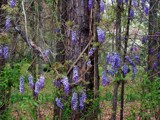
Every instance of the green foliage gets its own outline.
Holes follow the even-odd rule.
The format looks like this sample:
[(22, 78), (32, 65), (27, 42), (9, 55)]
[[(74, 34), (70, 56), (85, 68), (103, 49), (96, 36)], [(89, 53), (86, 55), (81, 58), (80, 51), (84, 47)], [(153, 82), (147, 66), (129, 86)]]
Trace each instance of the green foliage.
[(141, 104), (142, 108), (141, 109), (140, 114), (143, 120), (144, 119), (148, 119), (154, 116), (154, 115), (160, 104), (160, 96), (159, 98), (160, 92), (160, 79), (158, 78), (157, 78), (152, 81), (148, 79), (146, 78), (148, 77), (145, 77), (141, 85), (142, 85), (141, 98)]
[(2, 117), (3, 119), (5, 115), (9, 116), (9, 111), (8, 106), (10, 101), (11, 89), (11, 87), (17, 87), (18, 83), (17, 81), (20, 81), (18, 80), (19, 74), (19, 65), (15, 64), (12, 67), (10, 64), (6, 64), (6, 66), (3, 66), (5, 67), (1, 70), (0, 75), (0, 102), (1, 100), (0, 105), (2, 107), (4, 107), (4, 111), (2, 111), (0, 118)]

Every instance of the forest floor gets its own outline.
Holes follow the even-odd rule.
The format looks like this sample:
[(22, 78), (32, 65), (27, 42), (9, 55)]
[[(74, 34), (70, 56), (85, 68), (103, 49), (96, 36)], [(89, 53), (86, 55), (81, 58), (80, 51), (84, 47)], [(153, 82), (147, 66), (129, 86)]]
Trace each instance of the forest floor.
[[(38, 120), (52, 120), (53, 118), (53, 106), (50, 102), (50, 104), (46, 103), (48, 104), (41, 105), (39, 108), (38, 115)], [(103, 105), (101, 104), (102, 109), (101, 107), (102, 112), (100, 116), (100, 119), (103, 120), (110, 120), (111, 114), (112, 113), (111, 106), (111, 102), (109, 101), (106, 102), (104, 102)], [(140, 105), (138, 102), (129, 102), (125, 104), (124, 109), (124, 120), (126, 120), (131, 114), (131, 110), (134, 110), (139, 109)], [(26, 120), (33, 120), (30, 116), (28, 112), (22, 111), (12, 111), (11, 116), (16, 120), (20, 120), (20, 116), (25, 116), (26, 118)], [(117, 119), (115, 120), (119, 120), (120, 118), (120, 107), (119, 107), (117, 109)], [(140, 120), (140, 119), (137, 115), (136, 120)], [(16, 110), (16, 106), (14, 106), (15, 108)], [(154, 120), (153, 118), (152, 120)], [(119, 106), (119, 103), (118, 105)], [(29, 117), (26, 117), (27, 116)]]

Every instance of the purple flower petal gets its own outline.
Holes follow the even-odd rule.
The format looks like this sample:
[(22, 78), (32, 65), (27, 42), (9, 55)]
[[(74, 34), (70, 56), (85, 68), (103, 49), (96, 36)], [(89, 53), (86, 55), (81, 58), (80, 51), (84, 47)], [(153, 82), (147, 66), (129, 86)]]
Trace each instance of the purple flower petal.
[(61, 81), (64, 87), (64, 91), (68, 96), (69, 92), (69, 86), (68, 77), (64, 76)]
[(78, 94), (74, 92), (72, 96), (72, 98), (71, 103), (74, 110), (77, 110), (78, 100)]
[(100, 10), (103, 14), (104, 12), (104, 4), (103, 0), (101, 0), (100, 3)]
[(149, 14), (149, 10), (148, 6), (144, 6), (144, 10), (143, 10), (146, 16), (147, 15)]
[(72, 36), (71, 40), (72, 38), (72, 43), (76, 43), (77, 41), (77, 35), (76, 31), (73, 31), (72, 29), (71, 34), (72, 35), (71, 38)]
[(59, 99), (60, 98), (56, 98), (55, 102), (56, 100), (56, 104), (59, 108), (63, 109), (63, 104), (61, 102), (61, 98)]
[(30, 88), (33, 89), (34, 85), (33, 80), (33, 76), (31, 75), (29, 75), (28, 78)]
[(89, 0), (88, 3), (88, 9), (91, 10), (93, 6), (93, 0)]
[(10, 2), (10, 6), (11, 8), (15, 7), (16, 3), (16, 0), (11, 0)]
[(24, 93), (24, 77), (22, 75), (20, 78), (20, 86), (19, 87), (20, 93)]
[(106, 72), (107, 71), (103, 71), (102, 74), (102, 85), (105, 86), (109, 84), (110, 83), (110, 79), (107, 77)]
[(79, 78), (78, 71), (77, 67), (75, 65), (73, 68), (73, 80), (76, 84), (77, 83)]
[(126, 75), (128, 72), (128, 68), (127, 64), (124, 64), (124, 65), (122, 70), (124, 75)]
[(10, 22), (11, 22), (10, 18), (7, 18), (5, 25), (5, 30), (7, 31), (10, 27)]
[(81, 96), (80, 97), (79, 102), (80, 110), (83, 110), (84, 108), (84, 103), (86, 99), (87, 96), (85, 92), (82, 92)]
[(98, 39), (99, 43), (102, 43), (100, 44), (104, 43), (105, 39), (105, 33), (102, 29), (98, 27), (97, 30)]
[(134, 17), (134, 13), (133, 9), (130, 9), (129, 18), (133, 18)]

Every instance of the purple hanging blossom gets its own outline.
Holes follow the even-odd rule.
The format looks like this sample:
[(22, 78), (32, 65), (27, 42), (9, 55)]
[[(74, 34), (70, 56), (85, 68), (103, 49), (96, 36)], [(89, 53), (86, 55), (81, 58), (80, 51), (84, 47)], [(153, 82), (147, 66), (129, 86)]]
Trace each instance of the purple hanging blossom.
[(64, 76), (61, 81), (64, 87), (64, 91), (68, 96), (69, 92), (69, 86), (68, 77)]
[(9, 48), (8, 46), (4, 46), (3, 49), (3, 55), (6, 60), (8, 58), (8, 54)]
[(81, 112), (84, 108), (84, 103), (87, 97), (85, 92), (82, 92), (81, 96), (80, 97), (79, 102), (81, 104), (79, 104)]
[(78, 100), (78, 94), (74, 92), (72, 96), (72, 98), (71, 103), (74, 110), (77, 110)]
[(16, 0), (11, 0), (10, 2), (10, 6), (11, 8), (15, 7), (16, 3)]
[(20, 83), (19, 87), (20, 93), (24, 93), (24, 77), (22, 75), (20, 78)]
[(79, 78), (78, 71), (77, 67), (75, 65), (73, 68), (73, 80), (76, 84), (77, 83)]
[(102, 74), (102, 85), (105, 86), (109, 84), (110, 83), (110, 79), (107, 77), (106, 72), (107, 71), (103, 71)]
[(148, 15), (149, 14), (149, 10), (148, 6), (144, 6), (143, 12), (144, 10), (145, 15)]
[(11, 22), (10, 18), (8, 18), (6, 19), (5, 28), (6, 32), (10, 27), (10, 22)]
[(91, 10), (93, 6), (93, 0), (89, 0), (88, 3), (88, 9)]
[(61, 98), (56, 98), (55, 102), (56, 100), (56, 104), (59, 108), (63, 109), (63, 104), (61, 102)]
[(157, 64), (158, 66), (157, 62), (154, 62), (152, 66), (152, 69), (155, 70), (157, 69)]
[(143, 44), (147, 43), (148, 39), (148, 36), (146, 35), (144, 36), (143, 36), (141, 40), (142, 44)]
[(140, 59), (139, 55), (136, 55), (134, 56), (135, 62), (139, 64), (140, 63)]
[(37, 96), (38, 96), (40, 88), (40, 81), (38, 79), (35, 84), (34, 95)]
[(101, 0), (100, 3), (100, 10), (103, 14), (104, 12), (104, 4), (103, 0)]
[(113, 70), (107, 69), (107, 73), (112, 76), (116, 75), (115, 74), (115, 71)]
[(136, 0), (132, 1), (132, 6), (135, 7), (137, 6), (137, 2), (135, 1)]
[(86, 64), (87, 64), (88, 67), (91, 67), (92, 66), (91, 61), (90, 59), (89, 59)]
[(118, 4), (122, 4), (123, 0), (118, 0)]
[(134, 10), (132, 9), (130, 9), (129, 17), (130, 19), (134, 17)]
[(135, 52), (137, 52), (138, 51), (138, 47), (134, 46), (133, 45), (130, 49), (130, 51)]
[(124, 0), (125, 3), (128, 3), (128, 0)]
[(111, 66), (115, 73), (119, 67), (120, 69), (121, 63), (120, 55), (118, 53), (112, 52), (113, 53), (109, 53), (106, 58), (106, 60), (107, 64), (111, 65)]
[(55, 85), (58, 89), (61, 85), (61, 84), (60, 80), (53, 80), (54, 87)]
[(44, 86), (44, 82), (45, 78), (44, 75), (41, 75), (39, 81), (39, 87), (41, 90)]
[(136, 74), (137, 74), (137, 68), (135, 66), (131, 66), (133, 74), (132, 75), (132, 79), (134, 79)]
[(141, 0), (141, 1), (143, 5), (146, 1), (147, 0)]
[(77, 35), (76, 31), (72, 30), (71, 33), (71, 35), (72, 43), (76, 43), (77, 41)]
[(90, 58), (92, 56), (96, 49), (97, 48), (93, 47), (89, 50), (88, 55)]
[(102, 44), (103, 42), (104, 44), (105, 38), (105, 33), (102, 29), (98, 27), (97, 29), (98, 41), (98, 42)]
[(133, 62), (129, 56), (125, 56), (125, 61), (130, 64), (134, 63)]
[(128, 67), (126, 63), (125, 63), (122, 70), (124, 75), (126, 75), (128, 72)]
[(34, 85), (33, 80), (33, 76), (31, 75), (29, 75), (28, 78), (30, 88), (33, 89)]

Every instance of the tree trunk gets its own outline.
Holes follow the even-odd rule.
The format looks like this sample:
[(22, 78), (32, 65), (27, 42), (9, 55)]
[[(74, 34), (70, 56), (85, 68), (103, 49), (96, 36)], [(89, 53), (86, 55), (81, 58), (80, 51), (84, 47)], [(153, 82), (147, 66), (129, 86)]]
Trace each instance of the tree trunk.
[[(128, 15), (126, 30), (125, 37), (124, 48), (123, 63), (125, 62), (125, 57), (127, 54), (128, 41), (129, 37), (129, 33), (130, 19), (132, 18), (129, 17), (130, 15), (129, 16), (131, 7), (132, 0), (129, 1)], [(123, 79), (121, 83), (122, 84), (121, 87), (121, 105), (120, 116), (120, 120), (123, 120), (124, 104), (124, 98), (125, 86), (125, 82)], [(125, 78), (125, 76), (123, 73), (123, 78)]]
[(155, 34), (158, 30), (158, 16), (157, 18), (158, 10), (158, 0), (150, 0), (149, 5), (150, 3), (149, 20), (149, 26), (148, 31), (149, 35), (148, 48), (148, 75), (150, 80), (153, 81), (155, 76), (159, 75), (158, 74), (154, 74), (158, 72), (158, 69), (156, 67), (158, 66), (155, 64), (159, 64), (156, 62), (158, 62), (157, 58), (158, 50), (158, 41), (155, 36), (157, 34)]
[[(119, 4), (119, 0), (117, 0), (117, 5), (116, 12), (117, 10), (116, 19), (116, 37), (115, 41), (116, 45), (116, 49), (117, 53), (121, 54), (121, 18), (122, 4)], [(117, 106), (117, 97), (118, 93), (119, 81), (116, 81), (114, 88), (113, 100), (112, 105), (113, 109), (112, 107), (112, 113), (111, 120), (116, 120)], [(119, 77), (117, 76), (121, 75), (120, 71), (116, 76)]]
[[(67, 8), (68, 21), (73, 23), (65, 29), (65, 33), (69, 33), (70, 34), (68, 37), (68, 38), (65, 43), (66, 47), (65, 52), (66, 57), (65, 58), (73, 63), (77, 66), (79, 71), (79, 75), (83, 81), (87, 81), (88, 83), (88, 84), (85, 88), (87, 92), (87, 99), (94, 99), (94, 57), (90, 57), (91, 62), (92, 66), (91, 68), (88, 68), (86, 64), (86, 60), (84, 58), (80, 57), (79, 57), (81, 53), (86, 47), (90, 42), (92, 39), (93, 41), (93, 35), (95, 31), (93, 31), (93, 15), (92, 11), (93, 10), (89, 11), (88, 6), (88, 1), (86, 0), (76, 1), (78, 0), (68, 0), (67, 2), (66, 0), (68, 7)], [(81, 115), (82, 114), (78, 111), (80, 110), (76, 111), (72, 110), (72, 115), (71, 119), (73, 120), (77, 120), (80, 119)], [(71, 38), (72, 36), (71, 32), (73, 31), (76, 31), (77, 36), (77, 40), (76, 42), (72, 42)], [(92, 102), (89, 102), (85, 110), (85, 113), (91, 112), (88, 108), (92, 106)], [(72, 75), (72, 70), (68, 72), (68, 75), (70, 79)], [(90, 119), (94, 118), (93, 114), (92, 116), (87, 116), (86, 119)], [(89, 54), (87, 53), (89, 48), (87, 48), (87, 49), (84, 53)], [(70, 67), (69, 65), (69, 70), (72, 69), (72, 63)], [(85, 86), (86, 85), (80, 84), (79, 85), (81, 86)], [(69, 27), (70, 29), (70, 30), (68, 29)], [(82, 74), (86, 73), (85, 74), (85, 75)], [(71, 89), (74, 90), (74, 88)], [(76, 60), (76, 64), (75, 62)]]

